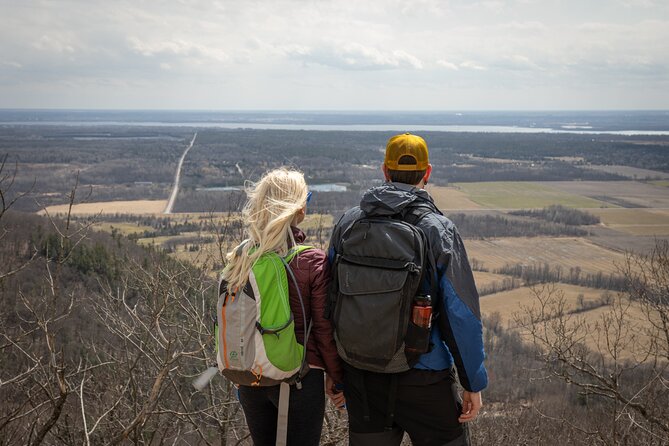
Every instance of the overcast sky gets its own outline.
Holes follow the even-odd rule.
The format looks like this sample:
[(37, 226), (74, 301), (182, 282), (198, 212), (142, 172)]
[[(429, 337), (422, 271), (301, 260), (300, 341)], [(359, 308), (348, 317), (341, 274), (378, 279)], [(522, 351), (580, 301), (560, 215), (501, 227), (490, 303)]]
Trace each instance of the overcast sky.
[(669, 109), (669, 0), (510, 0), (506, 1), (424, 0), (294, 0), (150, 1), (146, 0), (18, 1), (0, 0), (0, 108), (193, 109), (236, 110), (518, 110), (591, 109)]

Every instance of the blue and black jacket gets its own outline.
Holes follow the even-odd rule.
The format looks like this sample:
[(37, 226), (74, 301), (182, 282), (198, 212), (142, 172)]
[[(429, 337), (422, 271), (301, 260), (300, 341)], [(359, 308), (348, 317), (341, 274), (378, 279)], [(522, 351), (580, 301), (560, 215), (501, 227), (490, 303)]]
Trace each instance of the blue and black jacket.
[[(437, 210), (432, 199), (426, 191), (401, 183), (387, 183), (381, 186), (370, 189), (363, 195), (360, 205), (347, 211), (335, 226), (331, 239), (329, 255), (332, 262), (336, 254), (333, 242), (341, 239), (342, 232), (355, 221), (365, 215), (393, 215), (405, 213), (410, 207), (430, 205), (436, 211), (429, 213), (421, 218), (416, 225), (423, 231), (428, 239), (436, 263), (438, 282), (438, 292), (441, 299), (441, 315), (439, 324), (434, 324), (431, 333), (433, 348), (421, 356), (414, 368), (419, 369), (439, 371), (448, 369), (455, 365), (461, 385), (468, 391), (475, 392), (483, 390), (487, 385), (487, 374), (484, 364), (485, 355), (483, 350), (482, 329), (478, 294), (463, 242), (454, 224)], [(423, 286), (426, 293), (433, 289), (427, 277)]]

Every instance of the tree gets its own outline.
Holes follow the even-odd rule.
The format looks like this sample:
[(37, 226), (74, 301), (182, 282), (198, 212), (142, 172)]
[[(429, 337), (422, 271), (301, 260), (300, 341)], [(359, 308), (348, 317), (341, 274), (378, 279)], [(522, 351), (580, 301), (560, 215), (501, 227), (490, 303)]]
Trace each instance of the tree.
[(579, 390), (580, 403), (589, 406), (591, 415), (586, 418), (577, 419), (564, 414), (546, 416), (569, 426), (601, 444), (667, 444), (669, 431), (669, 242), (661, 241), (650, 255), (628, 255), (620, 271), (626, 280), (627, 287), (615, 297), (603, 313), (594, 319), (568, 312), (562, 293), (552, 284), (533, 287), (535, 303), (516, 318), (516, 322), (523, 328), (538, 349), (540, 357), (549, 375), (560, 379)]

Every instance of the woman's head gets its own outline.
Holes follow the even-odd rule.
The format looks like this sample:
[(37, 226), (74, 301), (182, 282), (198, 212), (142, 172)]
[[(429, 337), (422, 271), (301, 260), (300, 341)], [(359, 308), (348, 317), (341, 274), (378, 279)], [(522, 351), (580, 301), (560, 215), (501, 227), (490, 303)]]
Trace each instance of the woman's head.
[(280, 168), (268, 172), (256, 183), (247, 188), (248, 200), (242, 212), (248, 242), (230, 252), (227, 257), (228, 261), (224, 274), (227, 281), (229, 290), (233, 290), (245, 283), (253, 263), (265, 252), (276, 252), (284, 256), (288, 249), (288, 239), (293, 236), (290, 227), (297, 215), (304, 213), (308, 191), (302, 172), (285, 168)]
[[(292, 220), (305, 206), (308, 192), (306, 183), (301, 172), (284, 168), (280, 168), (268, 172), (256, 183), (247, 190), (248, 200), (243, 212), (244, 221), (247, 226), (250, 239), (257, 244), (265, 244), (262, 242), (270, 242), (271, 248), (274, 248), (272, 240), (278, 237), (284, 242)], [(271, 251), (275, 249), (267, 249)]]

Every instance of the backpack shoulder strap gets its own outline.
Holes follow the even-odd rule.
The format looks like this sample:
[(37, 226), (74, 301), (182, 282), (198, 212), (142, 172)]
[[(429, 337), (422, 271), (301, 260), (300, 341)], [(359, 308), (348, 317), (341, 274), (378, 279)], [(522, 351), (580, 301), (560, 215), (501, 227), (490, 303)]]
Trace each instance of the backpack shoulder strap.
[(286, 263), (290, 263), (293, 259), (295, 257), (304, 251), (311, 249), (314, 249), (314, 247), (309, 245), (296, 245), (290, 249), (284, 259)]
[(402, 211), (400, 215), (402, 220), (415, 226), (427, 215), (433, 213), (442, 215), (441, 213), (433, 204), (426, 201), (413, 206), (411, 206)]

